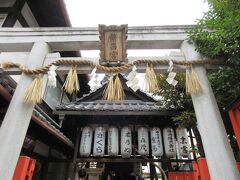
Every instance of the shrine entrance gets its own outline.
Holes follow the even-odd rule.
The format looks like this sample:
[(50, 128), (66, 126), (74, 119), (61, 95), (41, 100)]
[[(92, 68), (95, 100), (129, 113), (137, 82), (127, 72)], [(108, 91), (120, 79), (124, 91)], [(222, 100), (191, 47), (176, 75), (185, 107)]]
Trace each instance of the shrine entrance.
[[(136, 84), (135, 77), (137, 73), (144, 73), (148, 79), (148, 87), (146, 91), (152, 93), (157, 87), (156, 72), (169, 72), (167, 80), (170, 85), (176, 85), (175, 74), (172, 69), (186, 72), (186, 89), (191, 96), (197, 120), (197, 127), (201, 136), (211, 178), (219, 180), (229, 179), (234, 180), (240, 179), (234, 158), (214, 95), (206, 74), (206, 68), (213, 68), (217, 61), (205, 59), (195, 51), (195, 47), (187, 41), (187, 32), (193, 26), (166, 26), (144, 27), (130, 27), (124, 26), (99, 26), (99, 28), (48, 28), (0, 29), (0, 60), (5, 75), (21, 75), (20, 79), (9, 106), (0, 129), (0, 174), (2, 179), (11, 179), (28, 129), (35, 105), (42, 103), (42, 96), (47, 97), (48, 90), (55, 93), (48, 94), (48, 98), (52, 100), (50, 109), (52, 114), (58, 117), (58, 132), (65, 131), (69, 139), (59, 133), (59, 139), (69, 142), (74, 141), (74, 155), (68, 159), (72, 162), (71, 172), (69, 178), (76, 179), (76, 175), (80, 172), (91, 180), (107, 176), (104, 172), (105, 167), (110, 175), (119, 179), (125, 178), (126, 174), (133, 171), (134, 175), (139, 175), (139, 167), (145, 166), (154, 172), (154, 166), (169, 172), (191, 169), (190, 165), (195, 158), (194, 152), (188, 148), (194, 144), (191, 130), (175, 127), (171, 119), (178, 111), (174, 109), (161, 107), (153, 97), (142, 91)], [(179, 54), (157, 57), (127, 57), (126, 49), (179, 49)], [(100, 58), (70, 57), (60, 57), (59, 51), (100, 50)], [(105, 82), (97, 83), (89, 94), (87, 90), (88, 85), (80, 82), (80, 76), (91, 76), (97, 72), (107, 74)], [(47, 89), (47, 85), (55, 87), (56, 91)], [(148, 175), (156, 175), (161, 173), (156, 172)], [(164, 171), (160, 174), (164, 178)]]
[(107, 177), (111, 176), (111, 179), (116, 180), (125, 180), (130, 178), (132, 174), (133, 176), (134, 174), (134, 167), (133, 163), (105, 163), (105, 171), (103, 177), (103, 179), (107, 179)]
[(193, 142), (194, 140), (190, 129), (177, 128), (171, 119), (174, 116), (179, 113), (176, 109), (170, 110), (157, 105), (155, 99), (140, 90), (134, 92), (131, 88), (126, 85), (127, 80), (124, 76), (119, 75), (125, 95), (125, 99), (121, 101), (108, 101), (104, 100), (103, 96), (107, 83), (97, 90), (88, 94), (74, 102), (68, 103), (60, 103), (57, 107), (54, 113), (59, 115), (64, 119), (64, 123), (74, 124), (74, 127), (78, 129), (76, 137), (74, 159), (73, 157), (74, 166), (79, 168), (75, 171), (86, 171), (86, 176), (91, 179), (93, 171), (97, 171), (94, 175), (103, 178), (110, 177), (113, 179), (125, 180), (134, 176), (149, 178), (160, 177), (160, 172), (155, 170), (154, 164), (160, 164), (165, 171), (188, 171), (192, 170), (191, 162), (196, 160), (196, 156), (195, 152), (190, 153), (190, 147), (194, 146)]

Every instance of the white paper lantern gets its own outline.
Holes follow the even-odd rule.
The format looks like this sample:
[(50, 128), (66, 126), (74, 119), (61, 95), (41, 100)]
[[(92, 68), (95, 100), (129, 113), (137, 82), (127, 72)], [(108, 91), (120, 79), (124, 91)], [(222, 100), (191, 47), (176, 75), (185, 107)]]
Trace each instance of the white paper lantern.
[(95, 130), (94, 140), (93, 155), (96, 156), (100, 156), (100, 157), (104, 156), (105, 146), (105, 128), (103, 127), (97, 127)]
[(171, 158), (175, 156), (176, 156), (176, 143), (174, 135), (174, 132), (172, 128), (168, 127), (166, 128), (164, 128), (163, 131), (164, 146), (166, 155), (167, 157)]
[(119, 136), (118, 129), (115, 127), (110, 127), (108, 130), (108, 155), (113, 156), (114, 156), (118, 155), (119, 151), (119, 138), (118, 134)]
[(91, 151), (92, 141), (93, 131), (91, 127), (87, 126), (85, 127), (84, 127), (82, 132), (81, 139), (80, 147), (79, 148), (80, 156), (87, 157), (90, 155)]
[(147, 128), (143, 127), (139, 127), (141, 128), (138, 128), (138, 152), (140, 155), (147, 156), (149, 155), (149, 136)]
[(163, 150), (162, 137), (160, 128), (156, 127), (152, 127), (154, 128), (151, 128), (150, 132), (151, 136), (151, 143), (152, 155), (155, 156), (162, 156), (163, 154)]
[(185, 128), (177, 128), (176, 131), (178, 146), (179, 154), (184, 157), (187, 157), (188, 156), (190, 152), (189, 153), (190, 145), (188, 140), (188, 136), (187, 131)]
[(121, 154), (123, 158), (129, 158), (131, 156), (132, 152), (132, 139), (131, 128), (129, 127), (123, 127), (121, 130)]

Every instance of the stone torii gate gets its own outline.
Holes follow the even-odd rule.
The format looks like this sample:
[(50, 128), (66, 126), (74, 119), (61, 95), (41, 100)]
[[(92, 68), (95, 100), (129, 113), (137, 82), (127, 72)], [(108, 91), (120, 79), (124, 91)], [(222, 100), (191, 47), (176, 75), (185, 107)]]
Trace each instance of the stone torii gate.
[[(52, 52), (62, 51), (94, 50), (99, 48), (99, 34), (97, 28), (5, 28), (0, 29), (0, 52), (18, 52), (13, 54), (0, 54), (0, 62), (9, 60), (23, 64), (30, 68), (39, 67), (48, 64), (57, 58), (47, 55)], [(205, 152), (210, 173), (211, 179), (216, 180), (224, 180), (228, 179), (235, 180), (239, 180), (239, 173), (236, 167), (236, 163), (231, 149), (219, 110), (211, 87), (206, 74), (206, 70), (204, 65), (195, 65), (193, 68), (197, 74), (202, 85), (203, 93), (199, 95), (191, 95), (197, 119), (199, 131), (201, 135)], [(23, 73), (21, 77), (13, 97), (6, 114), (0, 130), (0, 178), (6, 180), (12, 179), (14, 171), (23, 143), (30, 121), (34, 106), (29, 104), (24, 103), (24, 92), (32, 81), (32, 78)], [(181, 49), (188, 61), (200, 59), (202, 58), (195, 50), (194, 46), (186, 42), (187, 36), (186, 30), (188, 30), (193, 26), (155, 26), (153, 27), (129, 27), (128, 32), (127, 49)], [(91, 73), (91, 68), (87, 66), (80, 66), (77, 70), (82, 73)], [(9, 69), (4, 73), (13, 74), (20, 74), (21, 72), (17, 69)], [(168, 66), (156, 66), (154, 71), (159, 71), (166, 70)], [(68, 71), (70, 67), (62, 66), (57, 71)], [(185, 67), (177, 66), (178, 70), (184, 70)], [(146, 67), (138, 67), (138, 71), (144, 70)], [(137, 58), (129, 58), (130, 63)], [(158, 57), (158, 59), (166, 59), (166, 57)], [(168, 57), (174, 60), (177, 57)], [(30, 52), (24, 54), (19, 52)], [(98, 61), (96, 58), (92, 61)]]

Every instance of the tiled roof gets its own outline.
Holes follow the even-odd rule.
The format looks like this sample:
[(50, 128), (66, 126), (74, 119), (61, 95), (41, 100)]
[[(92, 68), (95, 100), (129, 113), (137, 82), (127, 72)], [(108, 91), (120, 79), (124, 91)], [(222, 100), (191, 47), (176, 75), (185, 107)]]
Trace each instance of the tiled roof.
[(57, 111), (62, 110), (64, 110), (69, 111), (67, 110), (74, 111), (158, 111), (162, 109), (161, 106), (158, 105), (154, 102), (146, 102), (139, 100), (133, 100), (135, 101), (130, 100), (118, 101), (114, 101), (96, 100), (98, 101), (86, 102), (78, 102), (66, 104), (62, 104), (57, 106), (56, 109)]
[[(121, 74), (118, 75), (122, 83), (123, 87), (123, 88), (126, 94), (126, 91), (131, 94), (135, 96), (137, 99), (150, 102), (157, 102), (157, 100), (151, 95), (145, 92), (140, 89), (139, 89), (135, 92), (130, 88), (126, 85), (127, 80), (125, 76)], [(95, 101), (96, 95), (98, 95), (102, 96), (104, 90), (107, 84), (107, 80), (106, 82), (102, 82), (104, 83), (98, 89), (91, 91), (87, 94), (84, 94), (81, 98), (77, 98), (77, 101), (87, 102), (90, 101)], [(103, 99), (102, 97), (99, 99)]]
[[(66, 144), (71, 147), (74, 147), (74, 145), (70, 139), (63, 134), (60, 130), (61, 129), (56, 128), (49, 120), (49, 119), (44, 116), (37, 110), (36, 111), (36, 106), (35, 109), (33, 111), (32, 120), (40, 126), (42, 126), (44, 129), (49, 130), (49, 129), (52, 131), (48, 131), (52, 134)], [(14, 94), (15, 89), (9, 85), (9, 81), (5, 79), (1, 79), (0, 82), (0, 89), (1, 91), (5, 90), (5, 95), (7, 99), (7, 101), (11, 101), (12, 97), (13, 92)], [(0, 125), (1, 127), (1, 123)]]
[(57, 138), (59, 138), (65, 143), (71, 147), (75, 147), (74, 146), (71, 140), (63, 134), (60, 130), (61, 129), (56, 128), (53, 124), (44, 117), (41, 113), (34, 109), (33, 114), (33, 118), (35, 118), (35, 121), (37, 123), (39, 122), (37, 121), (36, 120), (40, 120), (44, 123), (40, 125), (44, 126), (48, 126), (53, 131), (57, 134), (58, 134)]

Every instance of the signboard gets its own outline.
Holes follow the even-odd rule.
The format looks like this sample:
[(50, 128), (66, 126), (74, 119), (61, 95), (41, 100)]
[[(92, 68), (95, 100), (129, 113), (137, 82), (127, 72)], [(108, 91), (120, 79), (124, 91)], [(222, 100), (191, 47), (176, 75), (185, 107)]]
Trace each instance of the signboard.
[(98, 62), (102, 65), (118, 65), (122, 64), (127, 63), (126, 43), (128, 26), (127, 25), (115, 26), (111, 26), (99, 25), (100, 41), (100, 62)]

